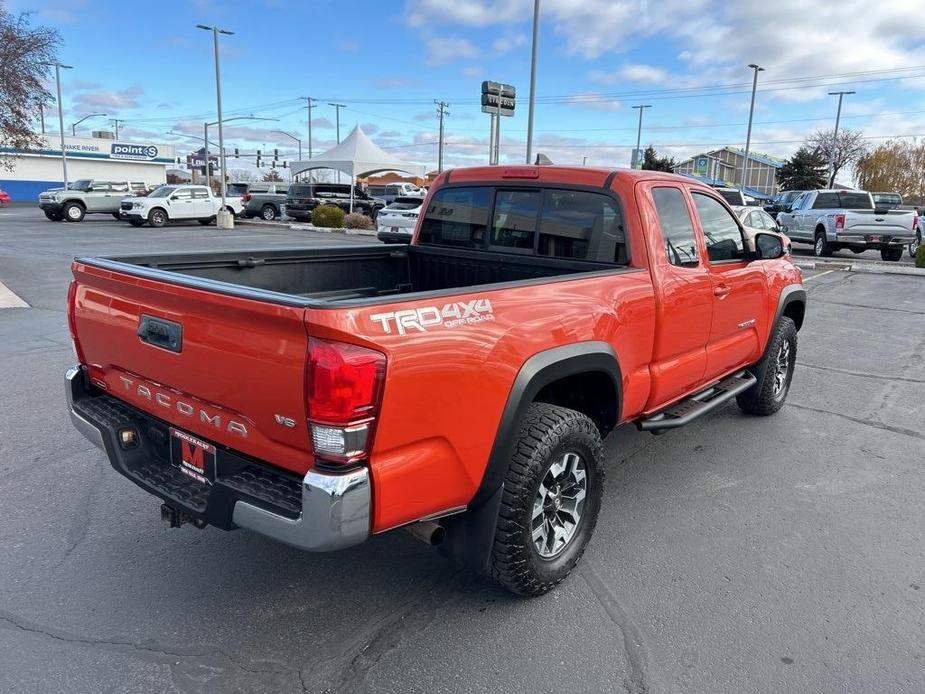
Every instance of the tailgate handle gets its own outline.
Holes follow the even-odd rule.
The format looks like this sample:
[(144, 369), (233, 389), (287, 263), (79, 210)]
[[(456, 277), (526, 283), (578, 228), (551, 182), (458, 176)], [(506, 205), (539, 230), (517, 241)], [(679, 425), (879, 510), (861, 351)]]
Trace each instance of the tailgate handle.
[(182, 350), (182, 324), (143, 314), (137, 332), (138, 337), (144, 342), (179, 354)]

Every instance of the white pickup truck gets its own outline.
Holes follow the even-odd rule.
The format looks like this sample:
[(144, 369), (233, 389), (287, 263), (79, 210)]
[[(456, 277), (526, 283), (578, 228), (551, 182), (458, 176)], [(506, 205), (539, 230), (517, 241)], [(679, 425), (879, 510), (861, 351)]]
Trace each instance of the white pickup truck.
[(829, 257), (837, 250), (848, 249), (856, 253), (872, 249), (880, 251), (882, 259), (886, 261), (899, 261), (905, 247), (915, 240), (918, 221), (916, 212), (911, 210), (876, 208), (870, 193), (852, 190), (818, 190), (803, 192), (794, 202), (789, 211), (779, 213), (776, 220), (781, 229), (793, 242), (813, 244), (815, 256)]
[[(145, 197), (126, 198), (122, 200), (119, 212), (120, 218), (127, 221), (133, 226), (141, 226), (146, 223), (154, 227), (162, 227), (173, 221), (186, 220), (195, 220), (204, 225), (214, 222), (217, 214), (221, 208), (221, 199), (213, 195), (209, 187), (202, 185), (166, 185), (158, 188)], [(240, 215), (245, 207), (240, 196), (230, 197), (226, 196), (226, 208), (235, 216)]]

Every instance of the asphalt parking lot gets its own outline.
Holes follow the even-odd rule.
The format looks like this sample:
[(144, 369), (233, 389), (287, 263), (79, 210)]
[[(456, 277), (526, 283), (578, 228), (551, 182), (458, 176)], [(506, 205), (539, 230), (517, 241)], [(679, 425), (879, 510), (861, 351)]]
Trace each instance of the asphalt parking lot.
[(925, 690), (925, 521), (921, 512), (925, 488), (925, 281), (921, 277), (806, 271), (809, 307), (788, 405), (774, 418), (747, 417), (731, 405), (683, 429), (657, 437), (622, 426), (606, 441), (609, 463), (605, 500), (595, 536), (577, 572), (553, 593), (535, 600), (519, 600), (446, 562), (405, 532), (392, 533), (336, 554), (309, 555), (240, 532), (162, 528), (157, 501), (111, 470), (101, 453), (71, 427), (64, 405), (62, 374), (73, 362), (64, 305), (72, 255), (370, 242), (364, 238), (240, 226), (229, 233), (197, 225), (138, 230), (101, 216), (79, 224), (49, 223), (31, 207), (0, 210), (0, 281), (31, 307), (0, 309), (0, 538), (0, 692), (562, 692), (920, 692)]

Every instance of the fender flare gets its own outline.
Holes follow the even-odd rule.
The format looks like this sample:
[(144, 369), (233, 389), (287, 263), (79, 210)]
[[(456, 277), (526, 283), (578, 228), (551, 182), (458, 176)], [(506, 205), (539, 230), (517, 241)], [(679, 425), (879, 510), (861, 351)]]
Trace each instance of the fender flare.
[(517, 429), (527, 409), (544, 386), (563, 378), (589, 372), (604, 372), (614, 385), (616, 400), (616, 426), (621, 420), (623, 399), (621, 370), (616, 354), (609, 343), (602, 341), (585, 341), (550, 349), (535, 354), (524, 363), (517, 375), (509, 393), (480, 485), (469, 504), (466, 513), (446, 518), (441, 522), (447, 529), (447, 540), (441, 547), (441, 552), (478, 571), (484, 571), (489, 558), (503, 489), (503, 484), (517, 435)]
[(615, 389), (617, 404), (616, 410), (618, 423), (622, 410), (622, 374), (615, 352), (609, 343), (601, 341), (586, 341), (549, 349), (535, 354), (524, 363), (512, 385), (496, 433), (493, 445), (480, 486), (471, 503), (475, 505), (492, 495), (503, 481), (519, 424), (529, 406), (543, 387), (557, 380), (582, 373), (598, 371), (608, 374)]
[[(784, 312), (789, 305), (798, 303), (803, 305), (805, 321), (805, 311), (807, 300), (806, 289), (800, 284), (792, 284), (786, 286), (782, 289), (768, 335), (768, 339), (760, 359), (750, 370), (760, 383), (763, 379), (767, 364), (767, 358), (771, 343), (771, 336)], [(797, 327), (798, 332), (802, 326), (802, 321)]]

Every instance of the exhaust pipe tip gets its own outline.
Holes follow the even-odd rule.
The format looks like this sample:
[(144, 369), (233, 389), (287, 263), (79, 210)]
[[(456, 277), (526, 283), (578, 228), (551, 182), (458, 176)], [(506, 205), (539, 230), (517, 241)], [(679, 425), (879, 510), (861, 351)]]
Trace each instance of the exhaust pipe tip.
[(419, 521), (406, 526), (406, 530), (414, 537), (431, 546), (438, 546), (444, 541), (446, 534), (445, 528), (439, 524), (433, 521)]

